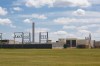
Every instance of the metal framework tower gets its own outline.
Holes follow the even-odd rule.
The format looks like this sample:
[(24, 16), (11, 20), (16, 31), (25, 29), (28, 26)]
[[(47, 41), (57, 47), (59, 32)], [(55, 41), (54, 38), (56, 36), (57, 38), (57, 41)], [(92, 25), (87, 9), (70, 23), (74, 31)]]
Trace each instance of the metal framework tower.
[(0, 33), (0, 40), (2, 40), (2, 33)]
[(21, 38), (21, 43), (24, 44), (32, 42), (31, 41), (31, 34), (27, 32), (26, 33), (22, 32), (14, 32), (14, 45), (17, 37), (18, 39)]
[(90, 49), (91, 47), (91, 33), (89, 33), (89, 36), (84, 38), (87, 40), (88, 40), (88, 45)]
[(91, 32), (89, 35), (89, 48), (91, 48)]
[(23, 43), (26, 44), (31, 43), (31, 36), (30, 32), (25, 32), (24, 35), (23, 39)]
[(39, 35), (39, 43), (48, 43), (48, 32), (40, 32)]
[(15, 45), (16, 38), (21, 38), (22, 45), (24, 42), (24, 33), (22, 32), (14, 32), (14, 43)]

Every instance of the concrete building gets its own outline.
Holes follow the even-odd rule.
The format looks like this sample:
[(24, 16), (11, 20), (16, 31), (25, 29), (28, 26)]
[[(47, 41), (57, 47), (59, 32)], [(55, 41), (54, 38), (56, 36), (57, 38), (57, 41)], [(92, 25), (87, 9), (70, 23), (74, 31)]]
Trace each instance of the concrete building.
[(66, 43), (66, 39), (62, 38), (61, 38), (57, 41), (60, 43), (66, 44), (64, 43)]
[(83, 39), (71, 38), (67, 38), (66, 41), (66, 45), (67, 43), (68, 47), (76, 47), (85, 48), (89, 48), (89, 45), (92, 49), (94, 46), (94, 41), (92, 39), (89, 44), (89, 40)]
[[(75, 47), (82, 48), (89, 48), (89, 46), (91, 46), (91, 48), (94, 48), (94, 41), (92, 39), (89, 45), (89, 40), (83, 39), (72, 38), (68, 38), (64, 39), (62, 38), (60, 39), (56, 42), (53, 42), (52, 45), (53, 48), (64, 48), (64, 45), (68, 46), (66, 47), (77, 48)], [(90, 44), (91, 44), (92, 45), (90, 45)]]
[(52, 48), (63, 49), (64, 44), (66, 44), (66, 39), (62, 38), (59, 38), (61, 39), (57, 39), (59, 40), (55, 42), (52, 42)]
[[(14, 40), (0, 40), (0, 44), (14, 44)], [(20, 42), (16, 41), (15, 40), (15, 44), (20, 44)]]
[(67, 47), (76, 47), (77, 45), (77, 39), (75, 38), (68, 38), (67, 37), (66, 42)]
[(100, 41), (95, 41), (94, 44), (95, 42), (94, 47), (96, 48), (100, 48)]
[(47, 41), (49, 45), (50, 44), (52, 43), (52, 40), (49, 40)]

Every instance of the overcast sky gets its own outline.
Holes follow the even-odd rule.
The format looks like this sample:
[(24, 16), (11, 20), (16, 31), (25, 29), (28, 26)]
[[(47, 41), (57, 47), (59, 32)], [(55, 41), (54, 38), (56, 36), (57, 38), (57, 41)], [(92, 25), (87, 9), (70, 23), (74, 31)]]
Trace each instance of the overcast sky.
[(86, 35), (87, 37), (90, 32), (92, 35), (92, 39), (100, 40), (100, 0), (0, 0), (0, 32), (4, 33), (3, 34), (3, 38), (6, 39), (13, 39), (12, 34), (13, 36), (13, 32), (31, 32), (31, 23), (34, 22), (35, 22), (36, 36), (36, 41), (38, 41), (38, 32), (43, 32), (48, 31), (49, 33), (49, 39), (53, 40), (54, 41), (58, 39), (59, 38), (68, 38), (72, 37), (77, 38), (83, 38), (83, 40)]

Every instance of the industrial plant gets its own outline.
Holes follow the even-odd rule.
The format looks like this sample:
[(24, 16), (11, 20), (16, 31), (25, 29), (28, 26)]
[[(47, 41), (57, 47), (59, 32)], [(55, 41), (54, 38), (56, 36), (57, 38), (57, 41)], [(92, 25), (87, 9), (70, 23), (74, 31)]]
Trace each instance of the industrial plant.
[[(39, 32), (39, 41), (37, 44), (35, 41), (35, 23), (32, 23), (32, 34), (29, 32), (14, 32), (14, 35), (13, 40), (6, 40), (2, 39), (3, 37), (3, 33), (0, 33), (0, 48), (42, 48), (40, 49), (45, 48), (49, 49), (56, 48), (60, 49), (67, 48), (100, 48), (100, 41), (96, 41), (91, 39), (91, 34), (88, 35), (90, 36), (83, 38), (85, 39), (79, 39), (71, 37), (73, 38), (65, 38), (67, 39), (63, 38), (59, 38), (58, 41), (54, 42), (51, 41), (53, 40), (49, 40), (49, 33), (47, 32)], [(20, 39), (20, 41), (15, 40), (17, 39)]]

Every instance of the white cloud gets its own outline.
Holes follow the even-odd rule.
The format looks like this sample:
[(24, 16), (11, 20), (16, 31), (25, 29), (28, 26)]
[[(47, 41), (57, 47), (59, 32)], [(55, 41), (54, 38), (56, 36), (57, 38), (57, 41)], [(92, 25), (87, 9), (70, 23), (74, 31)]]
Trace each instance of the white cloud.
[(58, 18), (54, 20), (55, 23), (62, 24), (68, 24), (72, 22), (76, 22), (76, 19), (72, 18), (68, 18), (60, 17), (62, 18)]
[(58, 32), (54, 32), (51, 34), (60, 35), (67, 35), (67, 32), (65, 31), (56, 31)]
[[(63, 17), (63, 18), (66, 18), (66, 17), (68, 18), (69, 17), (69, 18), (71, 17), (71, 18), (77, 18), (77, 17), (83, 19), (83, 18), (89, 18), (89, 19), (92, 18), (92, 19), (95, 19), (95, 18), (100, 18), (100, 12), (98, 11), (85, 10), (85, 15), (82, 16), (72, 16), (76, 14), (73, 14), (73, 12), (75, 12), (75, 10), (71, 10), (71, 11), (70, 10), (68, 11), (68, 10), (67, 11), (62, 11), (62, 12), (51, 12), (46, 14), (47, 16), (56, 18), (55, 17)], [(76, 11), (77, 11), (77, 10)]]
[(76, 26), (63, 26), (63, 29), (76, 29)]
[(41, 19), (47, 19), (47, 17), (43, 14), (32, 14), (33, 19), (34, 18)]
[(79, 30), (85, 30), (89, 28), (86, 26), (82, 26), (77, 28)]
[(13, 10), (18, 11), (22, 11), (22, 8), (18, 7), (14, 7)]
[(58, 24), (64, 24), (62, 25), (68, 24), (75, 23), (79, 23), (82, 24), (80, 23), (84, 24), (82, 23), (87, 24), (93, 24), (100, 23), (100, 21), (99, 23), (100, 19), (98, 18), (68, 18), (62, 17), (60, 18), (54, 19), (53, 21)]
[(47, 19), (47, 16), (43, 14), (32, 14), (30, 15), (21, 15), (19, 16), (25, 18), (29, 18), (34, 19), (32, 18), (39, 19)]
[(87, 0), (93, 4), (100, 4), (100, 0)]
[(80, 33), (88, 34), (91, 33), (90, 31), (86, 30), (79, 30)]
[(70, 38), (76, 38), (79, 37), (74, 34), (68, 34), (67, 37)]
[(79, 9), (75, 11), (74, 10), (73, 15), (80, 16), (84, 16), (85, 14), (85, 10), (81, 9)]
[(3, 25), (8, 25), (12, 23), (10, 19), (6, 18), (8, 19), (1, 19), (0, 17), (0, 24)]
[(100, 25), (98, 24), (93, 24), (89, 25), (85, 25), (88, 27), (92, 28), (96, 28), (100, 27)]
[[(91, 2), (90, 2), (87, 0), (23, 0), (23, 3), (22, 1), (20, 2), (20, 1), (20, 0), (16, 2), (18, 3), (18, 4), (17, 5), (19, 5), (19, 4), (19, 2), (20, 4), (21, 3), (20, 6), (22, 4), (23, 4), (27, 6), (28, 7), (32, 7), (39, 8), (44, 6), (53, 7), (69, 7), (67, 6), (74, 7), (78, 7), (76, 6), (81, 7), (87, 7), (91, 6)], [(16, 4), (16, 3), (15, 2), (15, 4)]]
[(0, 8), (0, 15), (4, 16), (5, 15), (8, 13), (6, 9), (1, 7)]
[(29, 19), (26, 19), (22, 22), (27, 23), (31, 23), (33, 22)]
[(91, 3), (87, 0), (55, 0), (54, 5), (56, 6), (65, 7), (69, 6), (74, 7), (78, 6), (79, 7), (87, 7), (91, 5)]
[(79, 29), (76, 34), (76, 36), (80, 38), (84, 38), (88, 36), (90, 32), (91, 34), (92, 32), (91, 31), (83, 29), (84, 30), (81, 30)]
[(0, 17), (0, 25), (5, 25), (9, 26), (13, 28), (15, 28), (17, 27), (13, 25), (11, 20), (7, 18), (5, 19), (1, 19)]
[(25, 6), (26, 5), (28, 7), (36, 7), (37, 8), (47, 5), (50, 7), (53, 6), (53, 1), (55, 0), (26, 0)]

